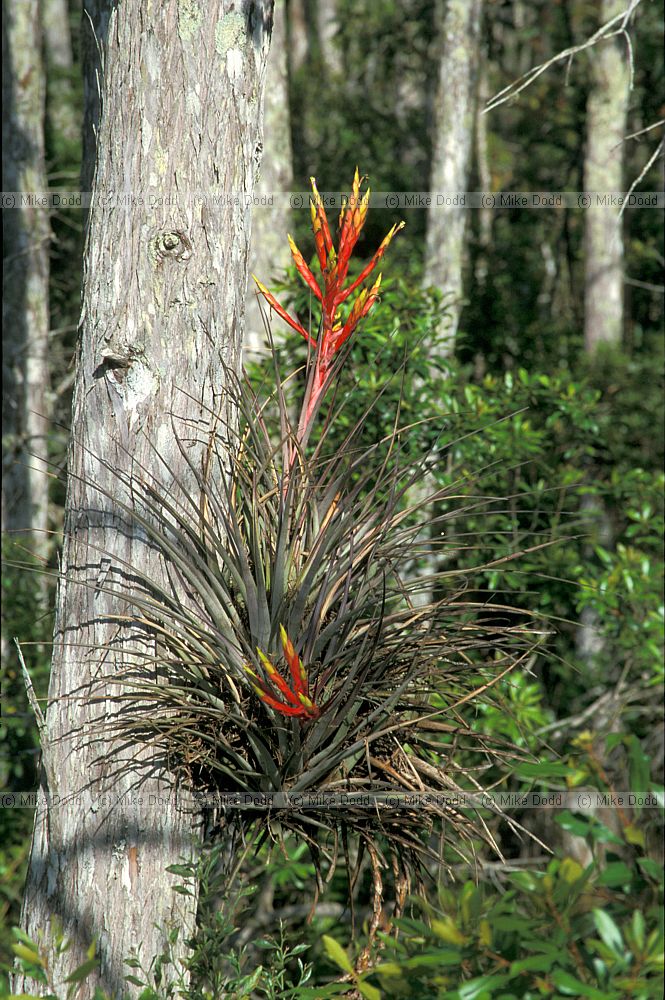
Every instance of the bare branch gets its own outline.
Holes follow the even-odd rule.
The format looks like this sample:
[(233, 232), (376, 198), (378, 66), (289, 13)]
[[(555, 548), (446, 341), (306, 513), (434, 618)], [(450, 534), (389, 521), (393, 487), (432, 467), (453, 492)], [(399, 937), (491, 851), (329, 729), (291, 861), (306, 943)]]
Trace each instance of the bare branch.
[(660, 294), (665, 294), (665, 286), (643, 281), (642, 280), (625, 277), (623, 282), (628, 285), (640, 288)]
[(620, 143), (618, 143), (612, 148), (615, 149), (623, 143), (636, 138), (658, 127), (665, 125), (665, 118), (657, 121), (646, 127), (628, 135), (623, 138)]
[(654, 152), (645, 165), (640, 173), (631, 184), (627, 192), (619, 213), (618, 219), (622, 217), (628, 202), (630, 196), (634, 191), (663, 151), (665, 147), (665, 138), (662, 138)]
[(26, 665), (18, 638), (14, 636), (14, 642), (17, 649), (23, 678), (28, 700), (34, 714), (41, 740), (44, 741), (46, 736), (46, 722), (37, 698), (29, 672)]
[(531, 69), (497, 93), (494, 97), (489, 99), (482, 113), (485, 114), (518, 95), (529, 86), (541, 75), (552, 66), (564, 61), (568, 61), (568, 70), (574, 56), (604, 40), (621, 35), (627, 39), (628, 55), (631, 77), (631, 89), (633, 80), (633, 67), (632, 44), (626, 30), (628, 21), (642, 0), (632, 0), (627, 8), (609, 20), (584, 42), (566, 49), (560, 52), (546, 61)]

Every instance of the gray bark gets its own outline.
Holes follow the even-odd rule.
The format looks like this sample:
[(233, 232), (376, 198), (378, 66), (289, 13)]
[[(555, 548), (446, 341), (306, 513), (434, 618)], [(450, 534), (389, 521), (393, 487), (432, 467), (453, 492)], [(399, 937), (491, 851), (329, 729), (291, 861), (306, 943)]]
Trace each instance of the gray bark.
[[(264, 75), (271, 28), (271, 2), (255, 3), (242, 13), (234, 0), (166, 0), (119, 4), (88, 1), (92, 23), (106, 31), (97, 39), (105, 64), (99, 94), (101, 113), (96, 138), (98, 155), (84, 266), (84, 292), (73, 411), (64, 543), (43, 754), (44, 770), (23, 909), (23, 927), (34, 939), (42, 934), (51, 969), (51, 988), (64, 992), (63, 981), (85, 958), (85, 950), (96, 937), (101, 965), (76, 994), (90, 998), (97, 984), (114, 996), (125, 990), (123, 958), (138, 950), (145, 966), (162, 951), (167, 933), (179, 927), (175, 958), (181, 958), (193, 929), (195, 900), (175, 893), (167, 866), (193, 856), (200, 835), (197, 816), (183, 791), (175, 804), (175, 778), (157, 746), (120, 738), (112, 728), (119, 716), (117, 676), (131, 669), (142, 679), (155, 674), (152, 640), (109, 616), (127, 613), (127, 603), (108, 591), (131, 587), (131, 566), (174, 593), (174, 584), (137, 523), (113, 502), (139, 506), (144, 480), (156, 481), (176, 504), (191, 483), (173, 429), (188, 437), (188, 454), (193, 463), (204, 463), (210, 411), (227, 408), (227, 370), (239, 367), (250, 234), (250, 209), (260, 145)], [(65, 954), (54, 954), (53, 917), (74, 944)], [(44, 989), (17, 976), (15, 990)], [(117, 478), (119, 469), (132, 478), (131, 491)]]
[[(250, 271), (269, 287), (274, 277), (283, 277), (283, 272), (292, 261), (286, 236), (290, 228), (290, 211), (288, 196), (293, 184), (293, 174), (288, 93), (286, 20), (286, 0), (275, 0), (273, 36), (268, 63), (264, 108), (264, 150), (256, 192), (259, 202), (255, 207), (252, 220), (252, 240)], [(247, 291), (244, 349), (246, 358), (253, 360), (265, 353), (268, 340), (264, 321), (265, 309), (260, 307), (254, 283), (250, 278)], [(272, 336), (279, 338), (288, 328), (274, 313), (269, 319)], [(265, 197), (267, 204), (260, 204)]]
[[(48, 550), (48, 510), (47, 443), (49, 401), (48, 344), (49, 322), (48, 293), (50, 224), (47, 208), (23, 200), (3, 211), (4, 233), (3, 276), (3, 447), (2, 530), (24, 535), (22, 541), (43, 556)], [(42, 194), (47, 190), (44, 153), (44, 73), (41, 57), (41, 35), (38, 0), (26, 0), (3, 8), (3, 191)]]
[[(584, 189), (591, 194), (591, 202), (585, 213), (585, 348), (592, 355), (601, 344), (621, 345), (623, 333), (623, 240), (619, 205), (599, 204), (596, 193), (621, 192), (623, 181), (623, 143), (625, 135), (630, 81), (629, 67), (624, 38), (614, 38), (599, 42), (590, 52), (592, 67), (592, 85), (587, 104), (586, 148), (584, 174)], [(600, 0), (599, 25), (626, 9), (624, 0)]]
[[(441, 27), (442, 43), (435, 113), (433, 159), (430, 187), (433, 192), (462, 192), (467, 190), (471, 160), (477, 92), (477, 81), (483, 0), (448, 0)], [(425, 285), (439, 288), (446, 298), (450, 310), (446, 318), (445, 354), (451, 353), (454, 347), (463, 294), (463, 269), (467, 208), (453, 205), (437, 205), (435, 198), (428, 211), (426, 253)]]

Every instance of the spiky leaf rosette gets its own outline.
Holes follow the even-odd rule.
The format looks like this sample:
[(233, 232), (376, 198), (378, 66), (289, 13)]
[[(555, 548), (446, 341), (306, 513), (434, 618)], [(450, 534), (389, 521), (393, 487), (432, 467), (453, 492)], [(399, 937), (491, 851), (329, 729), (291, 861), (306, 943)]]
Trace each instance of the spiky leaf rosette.
[[(151, 478), (117, 473), (137, 503), (122, 510), (140, 525), (167, 563), (173, 590), (167, 593), (135, 567), (125, 567), (127, 581), (108, 585), (128, 610), (117, 618), (154, 638), (156, 681), (138, 678), (136, 667), (118, 679), (122, 726), (158, 741), (196, 789), (251, 797), (273, 792), (291, 795), (289, 809), (240, 813), (241, 818), (305, 837), (317, 861), (326, 856), (332, 866), (337, 847), (354, 834), (366, 845), (380, 885), (380, 871), (390, 854), (402, 885), (430, 848), (432, 827), (442, 819), (456, 830), (447, 842), (463, 856), (479, 836), (494, 844), (488, 828), (474, 814), (445, 806), (439, 795), (481, 788), (478, 774), (457, 764), (461, 750), (477, 750), (478, 771), (515, 753), (471, 729), (460, 709), (475, 696), (486, 697), (493, 684), (530, 655), (539, 636), (521, 612), (511, 622), (506, 609), (466, 597), (468, 571), (446, 570), (419, 578), (416, 569), (423, 554), (431, 555), (431, 508), (445, 499), (456, 514), (481, 502), (458, 483), (424, 498), (416, 487), (427, 473), (422, 463), (408, 464), (400, 454), (409, 429), (394, 428), (384, 441), (362, 448), (362, 420), (349, 434), (342, 447), (328, 454), (325, 430), (311, 456), (299, 450), (283, 385), (270, 398), (259, 399), (247, 384), (236, 384), (237, 425), (211, 412), (205, 468), (189, 467), (197, 490), (176, 483), (181, 501)], [(201, 429), (173, 426), (186, 459)], [(298, 808), (294, 795), (324, 796), (320, 808)], [(446, 515), (438, 520), (439, 546), (446, 550)], [(211, 475), (213, 468), (226, 468), (229, 476)], [(404, 801), (418, 794), (417, 806)]]

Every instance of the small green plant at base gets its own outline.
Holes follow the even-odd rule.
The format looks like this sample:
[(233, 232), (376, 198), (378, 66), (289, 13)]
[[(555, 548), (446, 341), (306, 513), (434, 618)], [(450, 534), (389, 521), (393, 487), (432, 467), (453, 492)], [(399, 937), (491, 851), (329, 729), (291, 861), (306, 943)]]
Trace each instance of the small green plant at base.
[[(49, 939), (52, 943), (48, 951), (41, 941), (36, 942), (18, 928), (13, 928), (14, 943), (12, 949), (23, 973), (49, 989), (49, 993), (41, 994), (49, 1000), (72, 1000), (76, 995), (81, 985), (99, 966), (99, 959), (96, 955), (96, 942), (92, 942), (87, 951), (87, 959), (63, 981), (67, 984), (67, 990), (64, 996), (57, 997), (53, 984), (51, 972), (51, 958), (64, 953), (71, 947), (71, 941), (65, 938), (56, 920), (53, 920)], [(101, 989), (96, 988), (93, 995), (93, 1000), (109, 1000), (108, 996)], [(18, 1000), (31, 994), (12, 994), (13, 1000)]]

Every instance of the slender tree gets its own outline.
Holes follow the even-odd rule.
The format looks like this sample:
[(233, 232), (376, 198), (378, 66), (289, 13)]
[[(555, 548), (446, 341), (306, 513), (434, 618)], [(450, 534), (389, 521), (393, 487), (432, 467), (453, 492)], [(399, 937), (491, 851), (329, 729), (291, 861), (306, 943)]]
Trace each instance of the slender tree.
[[(630, 69), (624, 37), (615, 36), (599, 42), (590, 52), (592, 71), (592, 84), (587, 103), (586, 148), (584, 170), (584, 183), (591, 200), (585, 214), (585, 347), (593, 355), (601, 344), (621, 345), (623, 331), (623, 285), (624, 281), (623, 252), (620, 207), (601, 196), (621, 191), (623, 182), (623, 145), (625, 137), (630, 80)], [(624, 0), (599, 0), (599, 24), (604, 24), (627, 8)]]
[[(630, 66), (624, 38), (615, 36), (600, 41), (589, 53), (592, 70), (591, 87), (587, 101), (584, 185), (590, 199), (585, 215), (585, 280), (584, 325), (585, 350), (592, 359), (602, 346), (620, 347), (623, 339), (624, 313), (624, 254), (621, 211), (616, 199), (606, 197), (623, 189), (623, 153), (630, 86)], [(602, 653), (605, 643), (598, 630), (598, 613), (591, 605), (582, 609), (576, 640), (577, 654), (591, 669)], [(607, 509), (600, 498), (589, 494), (582, 498), (582, 510), (595, 537), (606, 547), (611, 547), (613, 532)], [(624, 0), (598, 0), (599, 27), (626, 10)], [(592, 559), (593, 551), (590, 545), (587, 555)]]
[(51, 128), (71, 143), (76, 143), (80, 136), (80, 123), (77, 119), (72, 83), (73, 79), (73, 57), (68, 4), (67, 0), (41, 0), (41, 13), (44, 30), (44, 46), (46, 59), (49, 96), (49, 113)]
[[(432, 191), (453, 194), (467, 190), (474, 134), (474, 118), (477, 100), (477, 83), (483, 0), (447, 0), (444, 11), (440, 8), (440, 59), (434, 123), (433, 159), (430, 187)], [(463, 288), (462, 280), (467, 209), (452, 199), (452, 204), (440, 204), (434, 199), (429, 210), (427, 228), (425, 285), (439, 288), (449, 301), (449, 312), (447, 318), (447, 352), (453, 351), (461, 307)]]
[(308, 35), (305, 9), (306, 5), (305, 0), (286, 0), (287, 51), (288, 70), (290, 77), (301, 68), (307, 59), (308, 47)]
[(339, 22), (338, 0), (326, 0), (326, 2), (319, 2), (316, 11), (316, 22), (318, 39), (322, 60), (322, 64), (329, 72), (338, 73), (342, 72), (342, 66), (340, 54), (335, 44), (335, 37)]
[[(483, 204), (479, 210), (478, 235), (478, 250), (475, 263), (474, 278), (479, 288), (484, 290), (489, 270), (489, 256), (492, 239), (494, 212), (489, 204)], [(492, 176), (490, 166), (487, 120), (486, 114), (478, 113), (476, 117), (476, 126), (475, 139), (478, 182), (482, 191), (491, 191)], [(477, 102), (479, 112), (484, 106), (489, 96), (488, 77), (488, 51), (484, 47), (481, 54), (481, 63), (478, 79)]]
[(48, 483), (46, 476), (49, 399), (48, 350), (49, 315), (48, 296), (50, 222), (42, 199), (46, 188), (44, 141), (44, 113), (45, 87), (41, 51), (42, 41), (38, 0), (26, 0), (22, 3), (3, 6), (2, 33), (3, 57), (3, 191), (14, 194), (14, 200), (3, 213), (4, 235), (3, 274), (3, 445), (2, 529), (29, 537), (29, 546), (43, 554), (47, 549)]
[[(72, 424), (65, 525), (48, 706), (42, 728), (43, 774), (23, 909), (23, 926), (33, 939), (41, 937), (49, 959), (50, 992), (63, 990), (64, 979), (86, 959), (86, 949), (96, 940), (100, 965), (76, 994), (88, 998), (97, 984), (114, 996), (125, 990), (123, 959), (137, 949), (146, 965), (162, 951), (167, 935), (180, 933), (173, 954), (180, 958), (194, 922), (194, 899), (174, 894), (167, 867), (193, 854), (199, 821), (184, 792), (178, 796), (168, 764), (148, 742), (123, 740), (116, 730), (118, 679), (132, 672), (137, 681), (160, 672), (160, 649), (124, 621), (119, 589), (138, 567), (175, 600), (187, 601), (186, 589), (170, 576), (132, 513), (146, 513), (140, 502), (149, 484), (174, 503), (192, 486), (191, 469), (204, 466), (210, 412), (226, 408), (228, 371), (237, 369), (240, 355), (250, 234), (250, 207), (261, 146), (263, 84), (272, 23), (270, 0), (241, 7), (230, 0), (120, 4), (105, 0), (86, 0), (86, 25), (98, 35), (85, 43), (103, 64), (97, 95), (88, 91), (87, 109), (100, 109), (98, 126), (88, 133), (97, 141), (96, 169), (85, 251), (83, 301)], [(57, 923), (73, 946), (56, 953)], [(15, 985), (17, 993), (36, 987), (21, 975)], [(223, 476), (223, 457), (212, 473)]]

